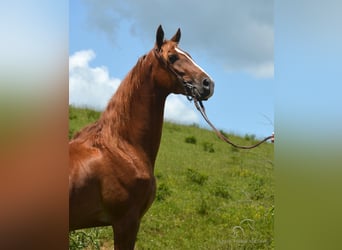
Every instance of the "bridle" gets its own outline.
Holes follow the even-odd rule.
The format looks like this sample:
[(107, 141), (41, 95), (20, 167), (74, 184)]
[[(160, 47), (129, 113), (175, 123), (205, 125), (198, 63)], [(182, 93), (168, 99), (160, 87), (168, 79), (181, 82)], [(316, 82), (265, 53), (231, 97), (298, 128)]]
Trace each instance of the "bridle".
[(159, 61), (160, 61), (165, 65), (168, 70), (172, 72), (183, 85), (187, 94), (186, 93), (186, 97), (190, 102), (194, 101), (195, 106), (197, 109), (201, 114), (205, 120), (210, 126), (214, 131), (219, 138), (234, 147), (242, 149), (251, 149), (256, 147), (269, 140), (273, 143), (274, 141), (274, 134), (271, 135), (267, 137), (253, 145), (245, 146), (238, 145), (234, 143), (228, 138), (219, 131), (210, 121), (207, 115), (206, 116), (205, 108), (200, 97), (200, 95), (196, 87), (195, 87), (189, 82), (184, 80), (184, 79), (181, 75), (176, 72), (170, 63), (161, 56), (160, 55), (158, 50), (156, 48), (155, 53), (155, 54)]
[(181, 83), (182, 83), (184, 87), (187, 94), (186, 95), (187, 99), (190, 101), (191, 101), (200, 97), (200, 95), (197, 89), (189, 82), (184, 79), (172, 66), (166, 59), (161, 56), (160, 55), (158, 49), (155, 49), (154, 52), (156, 57), (168, 70), (174, 74), (179, 81)]

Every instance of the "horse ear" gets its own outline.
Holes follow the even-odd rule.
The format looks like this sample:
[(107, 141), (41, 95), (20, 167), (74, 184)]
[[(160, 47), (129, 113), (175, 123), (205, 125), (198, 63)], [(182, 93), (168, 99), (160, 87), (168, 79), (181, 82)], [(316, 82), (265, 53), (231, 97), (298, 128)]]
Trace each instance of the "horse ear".
[(158, 50), (160, 50), (163, 44), (164, 40), (164, 33), (163, 29), (161, 25), (160, 24), (157, 30), (156, 37), (156, 43)]
[(176, 33), (171, 39), (173, 41), (177, 43), (179, 43), (181, 36), (181, 31), (179, 27)]

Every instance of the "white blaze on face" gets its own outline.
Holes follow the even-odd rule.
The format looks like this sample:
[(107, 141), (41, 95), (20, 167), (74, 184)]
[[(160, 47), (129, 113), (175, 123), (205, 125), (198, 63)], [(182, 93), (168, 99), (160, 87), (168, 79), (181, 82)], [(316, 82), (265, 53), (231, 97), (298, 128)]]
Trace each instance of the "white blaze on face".
[(210, 79), (212, 82), (212, 79), (208, 73), (206, 72), (197, 64), (195, 62), (189, 55), (180, 49), (176, 47), (175, 50), (179, 53), (183, 55), (189, 60), (190, 60), (192, 64), (193, 64), (200, 70), (206, 74)]

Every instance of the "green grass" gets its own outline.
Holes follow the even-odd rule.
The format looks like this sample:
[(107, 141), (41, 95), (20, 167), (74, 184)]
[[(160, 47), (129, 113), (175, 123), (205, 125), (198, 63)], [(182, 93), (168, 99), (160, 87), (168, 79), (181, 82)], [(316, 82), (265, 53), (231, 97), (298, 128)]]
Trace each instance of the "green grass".
[[(219, 140), (212, 131), (199, 128), (198, 126), (187, 126), (174, 124), (166, 122), (163, 128), (163, 135), (155, 169), (158, 189), (156, 199), (151, 207), (143, 218), (135, 248), (137, 249), (274, 249), (274, 234), (273, 230), (274, 216), (274, 194), (273, 145), (268, 142), (255, 149), (249, 150), (242, 150), (236, 149)], [(111, 227), (104, 227), (77, 231), (70, 234), (70, 249), (109, 249), (113, 247), (112, 231)], [(70, 136), (82, 127), (98, 118), (98, 113), (89, 110), (70, 107)], [(254, 135), (238, 136), (227, 134), (237, 144), (252, 144), (255, 139)]]

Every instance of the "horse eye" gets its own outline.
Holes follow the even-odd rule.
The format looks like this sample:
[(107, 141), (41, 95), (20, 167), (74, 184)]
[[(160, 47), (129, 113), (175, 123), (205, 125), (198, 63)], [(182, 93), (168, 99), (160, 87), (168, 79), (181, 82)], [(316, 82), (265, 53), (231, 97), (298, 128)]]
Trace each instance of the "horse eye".
[(171, 61), (171, 65), (172, 64), (176, 61), (178, 60), (178, 56), (175, 54), (171, 54), (168, 56), (170, 63)]

